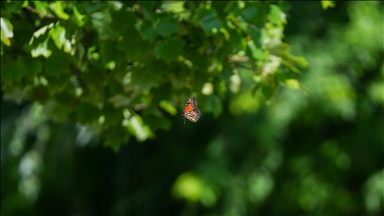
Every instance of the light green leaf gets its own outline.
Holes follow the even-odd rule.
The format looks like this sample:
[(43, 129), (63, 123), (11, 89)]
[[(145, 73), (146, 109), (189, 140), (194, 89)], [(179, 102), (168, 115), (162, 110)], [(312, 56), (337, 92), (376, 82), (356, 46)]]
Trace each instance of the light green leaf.
[(31, 52), (31, 56), (35, 58), (41, 55), (41, 56), (45, 56), (43, 57), (48, 58), (52, 53), (53, 52), (49, 49), (48, 48), (48, 42), (47, 40), (43, 42), (38, 44), (38, 46), (32, 49)]
[(152, 133), (149, 127), (149, 126), (144, 124), (141, 117), (137, 115), (136, 115), (129, 118), (127, 126), (128, 131), (136, 137), (137, 141), (141, 142), (146, 140), (152, 136)]
[(269, 21), (273, 23), (274, 24), (279, 26), (287, 23), (286, 18), (286, 16), (277, 5), (271, 4), (270, 6), (270, 10), (268, 16)]
[(300, 88), (300, 84), (298, 80), (296, 79), (288, 79), (284, 81), (286, 82), (285, 83), (288, 88), (293, 89), (293, 90), (298, 89)]
[(184, 7), (184, 3), (186, 2), (178, 1), (172, 1), (168, 2), (163, 2), (161, 6), (161, 9), (165, 11), (175, 13), (179, 13), (185, 10)]
[(181, 174), (176, 180), (172, 189), (172, 192), (173, 196), (183, 198), (189, 201), (196, 202), (200, 200), (204, 185), (203, 181), (197, 176), (194, 174), (190, 172), (186, 172), (186, 173)]
[(176, 109), (172, 104), (165, 100), (161, 100), (159, 105), (162, 109), (166, 111), (170, 114), (172, 115), (176, 115), (177, 114), (177, 110)]
[(326, 9), (335, 7), (335, 5), (334, 1), (324, 0), (322, 0), (321, 3), (323, 9), (326, 10)]
[(42, 17), (47, 16), (45, 15), (49, 14), (48, 6), (48, 2), (42, 1), (36, 1), (34, 2), (35, 6), (35, 9), (39, 12), (39, 16)]
[(50, 6), (51, 8), (59, 18), (66, 20), (70, 19), (68, 14), (64, 12), (64, 9), (62, 3), (64, 2), (57, 1), (56, 2), (51, 4)]
[(60, 25), (61, 24), (56, 24), (53, 29), (51, 29), (50, 33), (51, 37), (53, 40), (56, 46), (61, 50), (63, 46), (67, 39), (66, 40), (65, 35), (66, 31), (65, 28)]
[(6, 18), (1, 17), (0, 19), (1, 25), (1, 39), (2, 43), (6, 45), (6, 46), (10, 46), (11, 44), (10, 38), (14, 37), (13, 36), (13, 26), (10, 21)]
[(81, 27), (85, 25), (85, 24), (84, 20), (86, 16), (81, 14), (80, 13), (75, 5), (74, 4), (73, 9), (74, 17), (76, 22), (79, 27)]

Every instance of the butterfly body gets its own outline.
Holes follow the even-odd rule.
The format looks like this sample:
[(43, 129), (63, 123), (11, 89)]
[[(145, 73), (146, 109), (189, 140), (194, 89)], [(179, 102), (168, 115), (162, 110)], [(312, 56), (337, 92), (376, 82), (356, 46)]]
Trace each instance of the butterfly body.
[(196, 103), (196, 99), (194, 95), (193, 97), (189, 98), (185, 104), (183, 112), (183, 117), (184, 123), (185, 125), (185, 119), (187, 119), (191, 121), (192, 122), (197, 122), (200, 117), (200, 112), (197, 108)]

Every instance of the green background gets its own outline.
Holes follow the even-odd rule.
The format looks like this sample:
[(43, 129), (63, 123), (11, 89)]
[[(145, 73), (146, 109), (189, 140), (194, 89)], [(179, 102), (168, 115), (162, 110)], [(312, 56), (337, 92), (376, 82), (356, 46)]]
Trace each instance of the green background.
[[(55, 2), (12, 1), (1, 3), (1, 215), (265, 215), (384, 215), (384, 68), (383, 59), (384, 53), (383, 4), (378, 2), (335, 2), (330, 1), (304, 2), (269, 1), (265, 2), (93, 2)], [(195, 95), (201, 116), (197, 123), (183, 122), (181, 115), (186, 99)]]

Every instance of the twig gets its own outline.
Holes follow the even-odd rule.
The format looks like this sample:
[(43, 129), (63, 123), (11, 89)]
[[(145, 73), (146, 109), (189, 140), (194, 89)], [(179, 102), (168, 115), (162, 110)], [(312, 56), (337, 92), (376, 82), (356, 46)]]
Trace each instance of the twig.
[[(33, 13), (40, 15), (42, 14), (34, 8), (28, 5), (25, 7), (25, 8)], [(57, 19), (54, 15), (50, 14), (46, 14), (45, 16), (44, 14), (44, 17), (52, 19)]]

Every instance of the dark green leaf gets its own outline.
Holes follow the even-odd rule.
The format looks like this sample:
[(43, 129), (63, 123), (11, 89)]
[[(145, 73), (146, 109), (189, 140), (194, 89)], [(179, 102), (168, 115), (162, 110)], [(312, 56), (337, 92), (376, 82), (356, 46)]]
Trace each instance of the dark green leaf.
[(157, 58), (161, 58), (169, 62), (176, 59), (178, 56), (183, 54), (183, 48), (185, 44), (184, 41), (178, 38), (174, 37), (170, 38), (168, 38), (158, 42), (155, 48), (155, 53)]
[(159, 34), (165, 37), (167, 37), (179, 31), (180, 28), (178, 23), (176, 19), (171, 16), (166, 16), (168, 17), (161, 18), (159, 23), (157, 24), (156, 29)]
[(62, 74), (67, 74), (70, 72), (69, 67), (70, 55), (67, 54), (60, 51), (56, 51), (46, 60), (45, 67), (45, 71), (50, 74), (58, 76)]
[(204, 107), (206, 111), (209, 111), (213, 113), (214, 117), (216, 117), (216, 118), (221, 114), (223, 110), (220, 98), (219, 97), (215, 95), (211, 95), (210, 97), (209, 95), (207, 102)]
[(194, 21), (198, 23), (207, 34), (210, 34), (218, 32), (222, 25), (221, 21), (215, 9), (212, 8), (208, 10), (203, 8), (199, 8), (196, 12), (195, 16), (193, 17)]
[(257, 27), (250, 25), (247, 26), (247, 27), (250, 35), (257, 48), (261, 48), (261, 42), (262, 44), (261, 37), (261, 33), (260, 29), (257, 28)]

